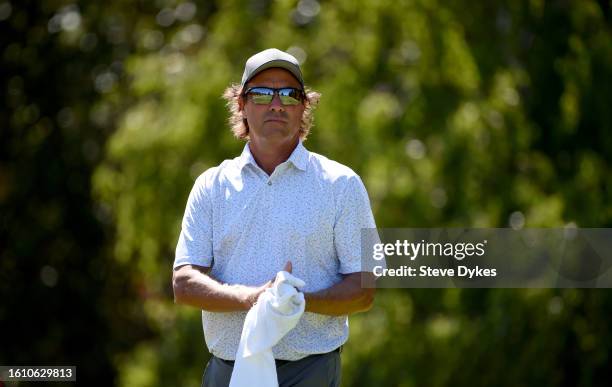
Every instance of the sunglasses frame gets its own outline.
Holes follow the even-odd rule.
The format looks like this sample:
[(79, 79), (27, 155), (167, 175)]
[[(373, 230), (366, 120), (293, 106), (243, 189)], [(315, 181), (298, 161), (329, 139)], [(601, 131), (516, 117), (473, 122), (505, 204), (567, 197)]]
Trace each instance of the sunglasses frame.
[[(265, 103), (258, 103), (253, 99), (253, 103), (260, 105), (270, 104), (274, 98), (274, 96), (278, 95), (282, 105), (285, 106), (294, 106), (304, 102), (305, 96), (305, 90), (293, 87), (274, 88), (262, 86), (254, 86), (249, 88), (242, 94), (245, 99), (254, 89), (259, 89), (272, 90), (273, 94), (269, 102)], [(294, 98), (287, 95), (283, 96), (279, 93), (283, 90), (287, 90), (296, 91), (299, 93), (299, 98), (297, 99), (298, 103), (293, 104), (289, 103), (287, 104), (283, 102), (283, 97), (289, 97)]]

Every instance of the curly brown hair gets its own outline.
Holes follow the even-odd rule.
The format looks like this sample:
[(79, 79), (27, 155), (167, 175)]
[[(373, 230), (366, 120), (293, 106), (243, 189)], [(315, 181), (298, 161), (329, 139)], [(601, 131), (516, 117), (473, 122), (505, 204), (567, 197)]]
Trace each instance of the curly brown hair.
[[(231, 129), (235, 137), (245, 140), (249, 140), (249, 129), (247, 121), (242, 114), (239, 101), (242, 97), (242, 86), (239, 84), (232, 84), (223, 92), (223, 98), (227, 101), (227, 105), (230, 112), (229, 123)], [(299, 132), (301, 140), (306, 140), (314, 122), (313, 111), (319, 101), (321, 94), (306, 87), (305, 89), (304, 110), (301, 120)]]

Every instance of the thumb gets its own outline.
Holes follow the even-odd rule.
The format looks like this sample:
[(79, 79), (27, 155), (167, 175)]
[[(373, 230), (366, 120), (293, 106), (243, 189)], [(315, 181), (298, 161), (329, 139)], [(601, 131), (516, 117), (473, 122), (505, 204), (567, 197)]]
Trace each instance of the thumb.
[(289, 273), (292, 273), (292, 265), (291, 261), (287, 261), (287, 262), (284, 267), (283, 270)]

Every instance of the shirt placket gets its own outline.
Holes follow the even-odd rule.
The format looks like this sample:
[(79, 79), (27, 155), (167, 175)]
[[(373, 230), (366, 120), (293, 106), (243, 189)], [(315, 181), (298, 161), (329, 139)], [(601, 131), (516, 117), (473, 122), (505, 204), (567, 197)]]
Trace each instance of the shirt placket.
[(266, 249), (271, 255), (268, 259), (276, 259), (280, 258), (272, 255), (278, 255), (277, 251), (278, 247), (276, 245), (278, 236), (275, 231), (278, 229), (278, 225), (274, 224), (277, 218), (276, 214), (278, 203), (277, 203), (279, 192), (279, 184), (281, 184), (287, 168), (287, 164), (283, 163), (277, 167), (271, 175), (266, 177), (265, 186), (265, 190), (264, 201), (265, 199), (266, 228), (267, 232), (265, 237), (266, 243)]

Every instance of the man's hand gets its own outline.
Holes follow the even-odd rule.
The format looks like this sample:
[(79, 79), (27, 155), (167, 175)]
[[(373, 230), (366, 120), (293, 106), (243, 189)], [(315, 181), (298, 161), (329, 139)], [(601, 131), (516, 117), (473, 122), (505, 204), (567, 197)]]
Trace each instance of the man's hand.
[[(250, 305), (250, 309), (256, 302), (261, 294), (267, 289), (272, 287), (276, 278), (276, 274), (275, 277), (270, 280), (263, 285), (259, 287), (253, 289), (247, 297), (247, 301)], [(292, 274), (292, 265), (291, 261), (287, 261), (283, 269), (282, 270)]]

